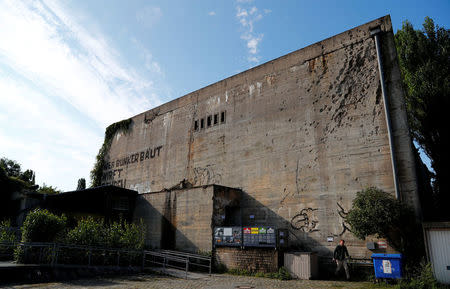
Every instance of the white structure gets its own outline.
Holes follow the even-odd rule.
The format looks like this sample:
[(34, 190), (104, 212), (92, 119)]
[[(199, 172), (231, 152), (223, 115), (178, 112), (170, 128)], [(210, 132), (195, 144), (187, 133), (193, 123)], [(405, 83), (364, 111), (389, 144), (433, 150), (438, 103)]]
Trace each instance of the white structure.
[(437, 280), (441, 283), (446, 284), (450, 284), (450, 222), (441, 222), (437, 223), (423, 223), (425, 242), (427, 254), (427, 259), (432, 263), (434, 274)]

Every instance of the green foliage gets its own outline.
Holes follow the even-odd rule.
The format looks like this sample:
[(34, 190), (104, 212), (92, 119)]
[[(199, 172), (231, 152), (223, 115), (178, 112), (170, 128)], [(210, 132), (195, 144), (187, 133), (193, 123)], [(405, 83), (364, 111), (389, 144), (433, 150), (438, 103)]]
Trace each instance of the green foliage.
[(84, 178), (80, 178), (78, 181), (76, 190), (82, 190), (86, 189), (86, 180)]
[(225, 264), (221, 263), (218, 263), (215, 267), (215, 271), (218, 273), (223, 273), (228, 272), (228, 269)]
[(380, 238), (386, 238), (392, 247), (405, 255), (406, 262), (414, 264), (424, 255), (424, 249), (420, 224), (416, 223), (415, 217), (413, 211), (390, 194), (374, 187), (371, 187), (357, 193), (356, 197), (353, 201), (352, 207), (346, 217), (346, 221), (350, 225), (352, 233), (359, 238), (364, 240), (367, 236), (374, 235)]
[[(291, 280), (292, 278), (290, 274), (285, 267), (280, 267), (278, 271), (276, 272), (267, 273), (259, 272), (253, 272), (246, 269), (242, 269), (238, 268), (230, 269), (226, 272), (233, 275), (250, 276), (269, 278), (273, 279), (286, 280)], [(221, 264), (224, 266), (226, 265)]]
[(5, 220), (0, 222), (0, 242), (13, 242), (17, 239), (16, 238), (15, 232), (10, 229), (11, 227), (11, 223), (9, 220)]
[(105, 158), (111, 146), (112, 140), (116, 133), (123, 131), (127, 132), (132, 121), (131, 118), (113, 124), (107, 127), (105, 133), (104, 141), (102, 146), (99, 151), (96, 158), (96, 162), (90, 174), (91, 178), (91, 187), (101, 186), (101, 180), (103, 172), (103, 169), (105, 165)]
[[(16, 236), (15, 232), (11, 229), (11, 223), (9, 220), (5, 220), (0, 222), (0, 243), (14, 243), (16, 240)], [(7, 245), (9, 244), (4, 244), (0, 246), (0, 260), (6, 260), (10, 259), (14, 252), (14, 248), (13, 244)]]
[(440, 208), (443, 212), (450, 200), (449, 172), (450, 153), (448, 149), (450, 146), (449, 131), (445, 124), (448, 123), (448, 117), (447, 110), (450, 104), (450, 30), (435, 25), (431, 18), (426, 17), (421, 30), (415, 30), (411, 23), (407, 21), (404, 22), (401, 29), (396, 32), (395, 39), (403, 82), (405, 87), (408, 118), (409, 125), (413, 137), (431, 160), (431, 165), (435, 173), (435, 181), (434, 185), (436, 204), (441, 204)]
[(38, 193), (47, 194), (57, 194), (62, 193), (62, 191), (57, 189), (57, 187), (49, 186), (48, 186), (44, 183), (37, 191)]
[(432, 267), (430, 263), (426, 263), (422, 262), (415, 273), (411, 278), (407, 279), (403, 279), (395, 288), (402, 289), (432, 289), (449, 288), (442, 285), (440, 285), (434, 277)]
[[(67, 219), (64, 215), (60, 217), (51, 213), (48, 210), (36, 209), (27, 215), (22, 227), (22, 235), (21, 242), (56, 242), (61, 240), (67, 224)], [(23, 247), (19, 246), (15, 249), (14, 256), (15, 260), (20, 263), (26, 263), (33, 262), (33, 260), (28, 260)]]
[(18, 179), (16, 180), (21, 180), (27, 184), (25, 185), (34, 185), (35, 183), (35, 173), (31, 170), (28, 169), (22, 173), (21, 166), (17, 161), (11, 160), (7, 158), (1, 158), (0, 161), (0, 167), (3, 168), (4, 172), (8, 177)]
[(398, 229), (401, 225), (405, 214), (409, 213), (409, 211), (400, 201), (395, 199), (392, 195), (379, 189), (374, 187), (370, 187), (362, 191), (358, 192), (353, 202), (352, 208), (346, 218), (346, 220), (351, 227), (353, 234), (359, 238), (364, 240), (368, 235), (376, 235), (381, 238), (385, 238), (394, 230)]
[(44, 209), (36, 209), (27, 215), (22, 227), (22, 242), (54, 242), (60, 239), (61, 235), (64, 231), (67, 223), (67, 219), (64, 215), (58, 216)]
[(68, 232), (65, 241), (68, 244), (80, 245), (89, 246), (104, 246), (106, 242), (106, 234), (103, 221), (98, 221), (91, 217), (88, 217), (79, 221), (77, 226)]
[(21, 173), (21, 167), (19, 163), (13, 160), (12, 160), (5, 158), (1, 158), (0, 161), (0, 167), (2, 167), (5, 171), (7, 176), (12, 177), (19, 177)]
[(100, 246), (114, 248), (134, 249), (138, 250), (143, 249), (145, 237), (145, 228), (142, 221), (138, 224), (131, 223), (131, 224), (119, 222), (115, 222), (109, 225), (106, 225), (103, 220), (96, 220), (92, 217), (88, 217), (79, 221), (77, 226), (68, 232), (65, 241), (67, 244), (71, 244), (89, 246)]

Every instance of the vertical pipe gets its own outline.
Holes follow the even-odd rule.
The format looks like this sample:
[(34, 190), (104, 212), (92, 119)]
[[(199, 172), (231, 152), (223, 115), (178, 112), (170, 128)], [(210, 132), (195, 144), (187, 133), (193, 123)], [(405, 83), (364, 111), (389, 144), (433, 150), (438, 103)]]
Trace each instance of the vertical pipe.
[(374, 36), (376, 48), (377, 56), (381, 87), (384, 105), (384, 110), (387, 127), (389, 142), (392, 169), (393, 173), (394, 184), (395, 192), (396, 199), (400, 199), (399, 190), (397, 171), (397, 167), (395, 157), (393, 137), (392, 130), (392, 124), (390, 115), (389, 104), (388, 99), (386, 93), (386, 89), (381, 51), (380, 37), (381, 31), (380, 27), (371, 30), (370, 32), (372, 36)]

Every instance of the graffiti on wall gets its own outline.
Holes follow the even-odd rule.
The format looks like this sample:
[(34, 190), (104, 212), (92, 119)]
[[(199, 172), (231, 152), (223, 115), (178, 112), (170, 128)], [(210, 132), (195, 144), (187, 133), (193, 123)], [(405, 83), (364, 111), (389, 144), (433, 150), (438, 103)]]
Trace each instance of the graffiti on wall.
[(342, 229), (340, 233), (338, 234), (330, 234), (335, 237), (339, 237), (343, 235), (344, 233), (348, 231), (351, 232), (350, 227), (348, 224), (347, 222), (346, 224), (345, 218), (348, 214), (348, 213), (339, 202), (335, 203), (337, 204), (338, 209), (337, 211), (340, 218), (340, 223), (342, 227)]
[(318, 231), (317, 226), (319, 222), (314, 212), (318, 210), (319, 209), (308, 208), (304, 208), (297, 214), (292, 218), (290, 223), (292, 228), (296, 230), (301, 230), (308, 233)]
[(193, 185), (198, 186), (200, 186), (210, 184), (220, 184), (222, 179), (221, 174), (215, 172), (213, 168), (209, 165), (203, 168), (201, 167), (197, 167), (193, 169), (194, 173), (193, 181)]

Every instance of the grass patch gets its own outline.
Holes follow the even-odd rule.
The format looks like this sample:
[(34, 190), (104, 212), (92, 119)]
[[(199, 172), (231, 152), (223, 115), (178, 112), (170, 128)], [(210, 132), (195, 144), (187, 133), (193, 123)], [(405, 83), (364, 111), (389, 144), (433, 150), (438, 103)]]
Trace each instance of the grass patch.
[(281, 267), (277, 272), (266, 273), (260, 272), (254, 272), (244, 269), (230, 269), (226, 272), (233, 275), (248, 276), (259, 277), (275, 279), (284, 280), (291, 280), (292, 278), (291, 276), (285, 267)]

